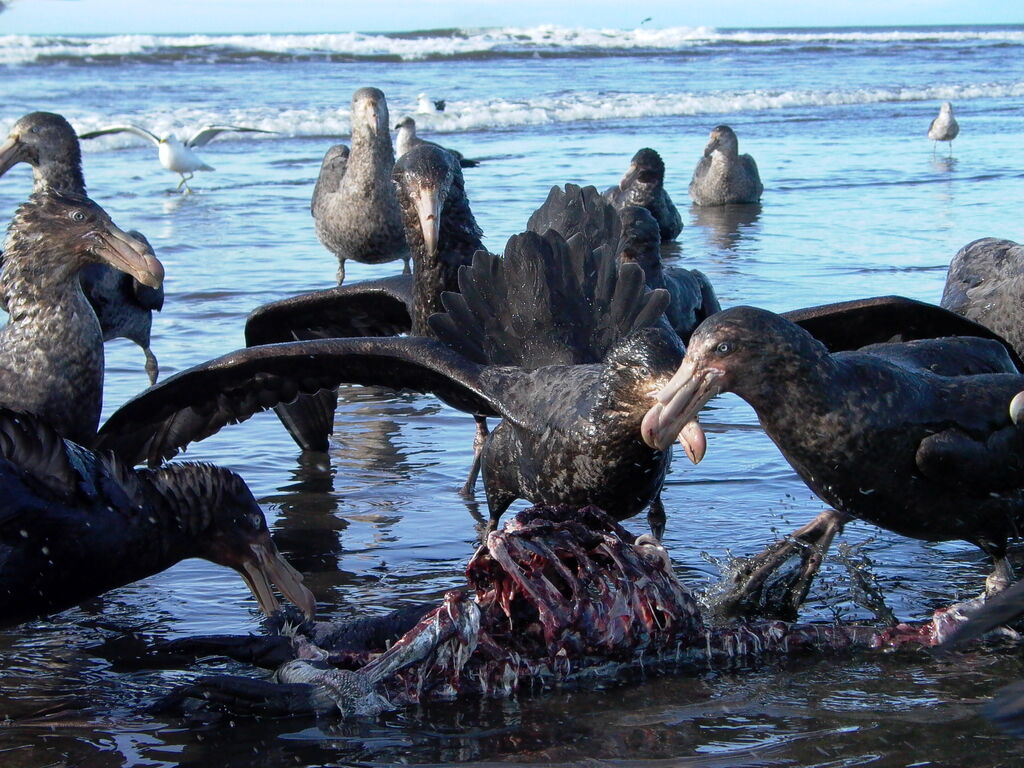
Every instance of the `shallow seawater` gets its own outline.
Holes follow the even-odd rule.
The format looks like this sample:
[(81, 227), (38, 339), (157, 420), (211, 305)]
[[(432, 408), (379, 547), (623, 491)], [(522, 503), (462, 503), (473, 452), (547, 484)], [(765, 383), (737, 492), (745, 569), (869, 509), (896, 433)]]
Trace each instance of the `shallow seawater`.
[[(29, 42), (0, 37), (0, 133), (33, 108), (63, 112), (80, 131), (122, 121), (186, 133), (209, 121), (278, 130), (276, 137), (226, 136), (201, 151), (217, 172), (197, 175), (190, 196), (173, 192), (177, 179), (157, 166), (154, 149), (124, 135), (85, 145), (88, 189), (122, 227), (144, 231), (167, 268), (167, 304), (153, 325), (162, 377), (243, 345), (243, 318), (260, 303), (332, 284), (337, 262), (315, 239), (308, 203), (321, 158), (330, 144), (346, 140), (348, 99), (355, 88), (375, 84), (388, 94), (393, 121), (413, 107), (420, 90), (448, 101), (446, 112), (420, 118), (421, 132), (484, 162), (466, 173), (467, 190), (491, 251), (521, 229), (553, 183), (617, 183), (636, 148), (654, 146), (666, 159), (669, 189), (686, 223), (670, 260), (706, 272), (725, 306), (744, 303), (780, 310), (886, 293), (938, 302), (949, 260), (960, 247), (983, 235), (1022, 240), (1020, 200), (1024, 199), (1024, 74), (1019, 65), (1024, 28), (996, 29), (775, 31), (664, 35), (638, 47), (590, 32), (525, 35), (478, 54), (461, 38), (386, 38), (368, 53), (361, 39), (250, 38), (96, 42), (84, 52), (67, 40), (48, 41), (47, 55), (28, 55)], [(160, 638), (261, 631), (254, 601), (235, 574), (202, 561), (190, 561), (46, 620), (0, 632), (0, 714), (0, 766), (265, 765), (612, 762), (633, 765), (1013, 765), (1020, 745), (978, 717), (978, 704), (1023, 671), (1019, 655), (1004, 650), (939, 657), (926, 653), (769, 659), (748, 668), (647, 669), (598, 686), (520, 696), (517, 701), (443, 704), (347, 723), (238, 719), (211, 726), (146, 716), (144, 705), (202, 673), (260, 674), (239, 664), (208, 660), (184, 670), (123, 670), (96, 656), (89, 646), (129, 632)], [(458, 496), (471, 456), (472, 420), (428, 397), (352, 387), (341, 398), (329, 460), (302, 458), (273, 414), (262, 414), (191, 447), (185, 457), (216, 462), (240, 472), (261, 501), (281, 550), (304, 573), (324, 617), (361, 616), (440, 596), (462, 580), (487, 505)], [(715, 583), (729, 556), (753, 553), (823, 508), (785, 463), (745, 403), (729, 395), (712, 401), (703, 417), (708, 431), (708, 457), (696, 468), (678, 453), (666, 486), (667, 544), (680, 577), (697, 590)], [(969, 544), (913, 542), (863, 524), (851, 524), (841, 539), (862, 557), (897, 617), (911, 620), (979, 590), (987, 563)], [(758, 163), (766, 189), (761, 207), (731, 215), (689, 207), (686, 186), (713, 125), (729, 123)], [(848, 569), (833, 557), (803, 613), (808, 620), (870, 619), (852, 600)], [(107, 346), (106, 414), (145, 386), (141, 352), (122, 339)], [(943, 99), (953, 100), (962, 136), (936, 152), (923, 134)], [(11, 212), (28, 192), (32, 174), (22, 165), (0, 179), (0, 210)], [(349, 265), (349, 280), (392, 274), (399, 265)], [(45, 724), (18, 719), (63, 704), (68, 710)]]

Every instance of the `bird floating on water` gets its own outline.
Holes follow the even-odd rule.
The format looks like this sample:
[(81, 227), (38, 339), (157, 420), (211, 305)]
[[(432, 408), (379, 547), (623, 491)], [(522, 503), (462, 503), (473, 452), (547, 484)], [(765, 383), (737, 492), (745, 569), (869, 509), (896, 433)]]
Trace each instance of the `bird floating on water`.
[(689, 194), (696, 205), (707, 206), (757, 203), (764, 191), (755, 160), (748, 154), (739, 155), (738, 140), (734, 131), (728, 125), (719, 125), (712, 130), (702, 158), (698, 162), (689, 186)]
[(606, 190), (602, 196), (619, 210), (626, 206), (638, 206), (646, 208), (657, 221), (662, 242), (675, 239), (680, 233), (683, 227), (682, 218), (664, 186), (665, 164), (661, 157), (655, 150), (648, 148), (641, 148), (633, 157), (629, 168), (619, 184)]
[(184, 186), (186, 191), (192, 192), (188, 184), (196, 171), (211, 171), (215, 169), (205, 163), (192, 149), (204, 146), (221, 133), (226, 132), (246, 132), (273, 133), (273, 131), (247, 127), (220, 125), (206, 125), (182, 143), (173, 133), (161, 137), (140, 126), (130, 124), (109, 127), (81, 134), (79, 138), (88, 139), (112, 133), (128, 132), (153, 142), (158, 147), (160, 164), (166, 169), (179, 174), (181, 178), (177, 190)]
[(933, 140), (933, 154), (939, 141), (949, 142), (949, 150), (951, 155), (952, 141), (959, 135), (959, 126), (954, 116), (951, 103), (947, 101), (942, 103), (938, 116), (932, 120), (927, 134), (928, 138)]

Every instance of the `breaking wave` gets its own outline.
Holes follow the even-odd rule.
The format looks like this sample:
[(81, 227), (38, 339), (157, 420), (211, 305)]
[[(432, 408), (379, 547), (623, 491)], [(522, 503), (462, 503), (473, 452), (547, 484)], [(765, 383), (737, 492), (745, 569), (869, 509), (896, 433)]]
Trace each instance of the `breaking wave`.
[(127, 60), (157, 63), (172, 61), (222, 62), (259, 59), (278, 60), (382, 60), (411, 61), (429, 59), (510, 58), (533, 56), (579, 56), (695, 54), (708, 47), (719, 53), (723, 46), (780, 46), (792, 51), (794, 46), (862, 46), (904, 44), (1024, 45), (1024, 26), (948, 28), (932, 27), (885, 29), (834, 29), (721, 30), (705, 27), (641, 28), (626, 30), (538, 26), (526, 28), (452, 29), (399, 33), (357, 33), (212, 35), (0, 36), (0, 63), (9, 65), (122, 63)]

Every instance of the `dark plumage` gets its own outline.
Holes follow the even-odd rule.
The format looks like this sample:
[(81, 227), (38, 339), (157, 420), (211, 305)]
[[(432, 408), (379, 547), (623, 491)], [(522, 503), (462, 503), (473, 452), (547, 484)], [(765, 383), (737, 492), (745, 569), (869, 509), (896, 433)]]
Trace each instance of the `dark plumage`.
[(390, 136), (387, 104), (383, 92), (375, 88), (361, 88), (353, 94), (351, 106), (351, 149), (342, 173), (338, 177), (336, 165), (324, 162), (320, 173), (328, 176), (318, 183), (319, 188), (313, 212), (317, 235), (323, 245), (339, 258), (337, 277), (339, 285), (344, 281), (345, 263), (348, 259), (373, 264), (403, 259), (408, 270), (409, 252), (391, 178), (395, 158)]
[[(973, 542), (991, 556), (996, 565), (992, 588), (1005, 581), (1011, 573), (1005, 558), (1007, 539), (1016, 535), (1024, 503), (1024, 434), (1011, 422), (1005, 405), (1024, 385), (1020, 373), (961, 373), (1014, 370), (1001, 344), (979, 339), (976, 344), (994, 351), (990, 364), (975, 368), (982, 356), (972, 354), (965, 370), (957, 369), (957, 347), (934, 355), (948, 342), (941, 340), (878, 346), (870, 350), (832, 353), (809, 333), (779, 315), (747, 307), (735, 307), (708, 318), (692, 335), (685, 361), (643, 421), (644, 440), (664, 450), (682, 427), (692, 430), (701, 406), (718, 392), (734, 392), (753, 406), (764, 429), (799, 475), (817, 495), (841, 512), (907, 536), (932, 541), (960, 539)], [(927, 367), (943, 359), (942, 376)], [(917, 363), (908, 348), (924, 350)]]
[(665, 167), (663, 160), (655, 150), (648, 148), (643, 148), (634, 155), (629, 168), (618, 185), (610, 188), (604, 192), (604, 197), (618, 209), (628, 206), (638, 206), (648, 209), (658, 224), (661, 241), (674, 240), (680, 233), (683, 227), (681, 216), (664, 187)]
[(461, 168), (479, 167), (480, 161), (466, 158), (458, 151), (441, 146), (433, 142), (428, 141), (417, 136), (415, 120), (407, 115), (395, 125), (395, 129), (398, 133), (396, 139), (396, 157), (400, 158), (415, 147), (426, 145), (432, 145), (446, 150), (454, 156)]
[(621, 262), (633, 262), (639, 264), (644, 270), (647, 286), (652, 289), (663, 288), (669, 292), (671, 300), (665, 313), (670, 325), (686, 343), (694, 330), (703, 320), (721, 309), (719, 302), (709, 279), (701, 271), (664, 266), (661, 259), (659, 230), (657, 223), (648, 209), (631, 205), (621, 208), (622, 230), (616, 254)]
[(311, 214), (315, 219), (324, 214), (324, 206), (328, 192), (336, 191), (345, 173), (350, 152), (349, 148), (341, 143), (329, 148), (323, 159), (321, 167), (314, 189), (311, 201)]
[[(457, 274), (460, 266), (470, 263), (474, 252), (481, 248), (481, 232), (470, 209), (461, 171), (450, 153), (434, 145), (423, 145), (407, 153), (396, 163), (393, 174), (398, 202), (415, 267), (414, 275), (405, 274), (317, 291), (265, 305), (252, 312), (246, 323), (246, 341), (249, 346), (301, 339), (397, 335), (403, 333), (431, 335), (426, 318), (442, 309), (441, 292), (458, 289)], [(278, 414), (301, 448), (326, 452), (337, 399), (331, 391), (278, 407)]]
[(433, 392), (454, 407), (481, 416), (503, 417), (483, 445), (483, 476), (492, 522), (518, 497), (549, 503), (594, 503), (620, 519), (640, 512), (660, 489), (669, 455), (642, 444), (637, 433), (650, 389), (666, 378), (682, 356), (682, 346), (674, 332), (649, 327), (659, 322), (669, 297), (662, 291), (646, 292), (642, 270), (630, 263), (617, 267), (610, 249), (592, 250), (583, 236), (567, 243), (553, 231), (543, 238), (530, 232), (510, 239), (503, 259), (479, 251), (459, 276), (460, 294), (444, 294), (446, 313), (431, 318), (430, 326), (439, 338), (331, 339), (249, 348), (172, 377), (125, 405), (106, 423), (101, 443), (131, 461), (158, 461), (190, 442), (296, 394), (346, 382)]
[(730, 126), (718, 125), (712, 131), (702, 157), (695, 168), (689, 187), (690, 197), (696, 205), (707, 206), (757, 203), (764, 191), (755, 160), (748, 154), (739, 155), (737, 138)]
[(99, 455), (66, 440), (35, 417), (0, 408), (0, 482), (4, 490), (0, 504), (0, 627), (69, 608), (86, 599), (157, 573), (184, 559), (197, 556), (237, 570), (249, 586), (263, 610), (269, 613), (278, 607), (271, 584), (312, 616), (313, 598), (297, 572), (282, 558), (272, 541), (262, 511), (241, 478), (225, 469), (203, 464), (178, 464), (157, 470), (131, 470), (108, 456)]
[(620, 262), (637, 263), (644, 271), (647, 286), (652, 289), (665, 288), (672, 298), (665, 315), (668, 323), (685, 341), (696, 326), (707, 316), (721, 308), (708, 278), (699, 271), (662, 266), (659, 227), (653, 216), (646, 208), (630, 205), (623, 206), (618, 212), (601, 197), (595, 188), (568, 184), (563, 187), (552, 187), (544, 204), (530, 216), (528, 230), (541, 234), (553, 229), (567, 239), (579, 234), (592, 237), (601, 232), (607, 233), (600, 244), (613, 248)]
[(163, 280), (163, 267), (147, 247), (115, 226), (104, 210), (87, 198), (46, 191), (34, 194), (18, 210), (9, 227), (4, 249), (5, 264), (0, 280), (0, 295), (7, 296), (10, 319), (0, 332), (0, 404), (37, 414), (66, 437), (88, 446), (95, 436), (102, 403), (103, 363), (103, 341), (98, 319), (82, 293), (78, 272), (87, 264), (104, 262), (157, 289)]
[[(0, 148), (0, 176), (18, 162), (24, 162), (33, 167), (35, 193), (51, 190), (67, 195), (86, 196), (86, 188), (82, 171), (81, 154), (78, 138), (70, 124), (61, 115), (43, 112), (33, 112), (22, 117), (14, 125), (8, 139)], [(99, 320), (104, 341), (122, 337), (130, 339), (141, 347), (146, 357), (146, 370), (152, 385), (158, 376), (158, 363), (150, 348), (152, 312), (162, 309), (164, 298), (163, 286), (152, 288), (105, 264), (91, 264), (81, 271), (82, 287)], [(128, 233), (152, 248), (144, 236), (133, 230)], [(6, 308), (7, 296), (0, 296), (0, 304)]]
[(1024, 354), (1024, 246), (1009, 240), (994, 238), (984, 238), (974, 241), (961, 248), (951, 261), (941, 302), (941, 306), (991, 329), (1009, 341), (1020, 356)]

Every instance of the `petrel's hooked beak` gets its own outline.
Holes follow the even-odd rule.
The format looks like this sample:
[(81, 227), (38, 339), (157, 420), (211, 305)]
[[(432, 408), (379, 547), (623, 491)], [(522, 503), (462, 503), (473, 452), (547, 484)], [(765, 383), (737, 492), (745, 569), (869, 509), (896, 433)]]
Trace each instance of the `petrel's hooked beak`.
[(704, 150), (704, 157), (710, 156), (719, 146), (720, 138), (718, 132), (713, 132), (710, 137), (710, 139)]
[(101, 246), (98, 250), (98, 255), (105, 261), (117, 269), (130, 275), (142, 284), (151, 288), (159, 288), (164, 280), (164, 268), (148, 245), (126, 233), (111, 222), (99, 235)]
[(2, 144), (0, 144), (0, 177), (16, 164), (28, 160), (26, 145), (20, 141), (17, 137), (11, 136)]
[(280, 605), (273, 591), (275, 585), (282, 595), (301, 609), (309, 619), (315, 615), (315, 599), (311, 592), (303, 583), (303, 576), (292, 567), (276, 548), (268, 534), (263, 541), (250, 544), (252, 558), (245, 559), (237, 570), (250, 589), (263, 612), (268, 615), (279, 609)]
[(690, 358), (685, 358), (679, 368), (667, 385), (654, 395), (656, 402), (645, 415), (641, 425), (642, 438), (647, 445), (658, 450), (667, 450), (678, 436), (690, 460), (698, 464), (706, 452), (706, 437), (696, 418), (704, 404), (720, 391), (716, 383), (722, 374), (716, 369), (699, 367)]
[(440, 219), (444, 201), (436, 187), (418, 186), (414, 193), (414, 202), (420, 227), (426, 247), (428, 255), (432, 257), (436, 254), (439, 239)]
[(1015, 425), (1020, 425), (1023, 420), (1024, 422), (1024, 392), (1020, 392), (1012, 398), (1009, 407), (1009, 414), (1012, 421)]

